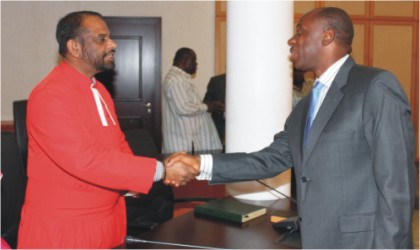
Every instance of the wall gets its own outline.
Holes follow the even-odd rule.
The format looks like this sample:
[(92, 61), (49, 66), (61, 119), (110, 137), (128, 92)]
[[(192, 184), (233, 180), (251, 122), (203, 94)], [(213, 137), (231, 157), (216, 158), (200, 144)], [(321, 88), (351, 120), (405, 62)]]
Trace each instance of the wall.
[(22, 99), (27, 99), (32, 89), (59, 62), (58, 47), (55, 37), (55, 30), (58, 20), (69, 12), (81, 10), (94, 10), (105, 16), (156, 17), (162, 17), (162, 80), (172, 63), (173, 56), (179, 47), (191, 47), (196, 51), (198, 59), (198, 71), (194, 81), (200, 94), (204, 96), (209, 79), (214, 73), (214, 47), (215, 3), (211, 1), (117, 1), (71, 1), (59, 2), (47, 1), (9, 2), (1, 1), (1, 118), (2, 122), (13, 120), (12, 109), (12, 101)]

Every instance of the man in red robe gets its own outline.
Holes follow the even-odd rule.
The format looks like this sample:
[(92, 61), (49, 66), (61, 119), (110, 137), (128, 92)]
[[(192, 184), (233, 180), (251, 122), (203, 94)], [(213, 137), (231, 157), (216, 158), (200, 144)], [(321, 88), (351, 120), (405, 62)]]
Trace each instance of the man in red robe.
[(155, 159), (134, 156), (119, 126), (112, 99), (103, 85), (95, 80), (94, 75), (99, 72), (113, 69), (116, 44), (110, 37), (109, 29), (99, 13), (87, 11), (69, 13), (58, 22), (56, 36), (63, 61), (43, 80), (36, 86), (29, 97), (27, 115), (28, 141), (28, 182), (19, 231), (18, 248), (111, 248), (123, 243), (126, 235), (126, 226), (125, 203), (122, 194), (124, 190), (142, 193), (147, 193), (153, 182), (172, 176), (181, 176), (181, 172), (194, 170), (172, 168), (165, 171), (163, 164)]

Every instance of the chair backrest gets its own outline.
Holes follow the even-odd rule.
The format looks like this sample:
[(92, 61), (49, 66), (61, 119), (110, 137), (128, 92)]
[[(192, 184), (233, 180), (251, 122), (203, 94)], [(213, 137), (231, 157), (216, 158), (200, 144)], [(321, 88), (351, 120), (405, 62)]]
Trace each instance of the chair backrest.
[(21, 211), (24, 200), (26, 185), (26, 176), (22, 166), (21, 157), (18, 148), (15, 135), (10, 132), (1, 132), (1, 169), (3, 176), (1, 182), (1, 235), (9, 244), (12, 248), (16, 248), (18, 228), (19, 227)]
[[(172, 187), (164, 185), (162, 181), (155, 182), (147, 195), (142, 195), (138, 198), (126, 197), (127, 215), (127, 229), (128, 235), (134, 235), (147, 230), (172, 218), (174, 209), (174, 200)], [(124, 130), (125, 137), (135, 155), (156, 158), (160, 158), (160, 153), (152, 137), (148, 131), (143, 129)]]
[(131, 130), (125, 130), (124, 132), (126, 139), (130, 146), (130, 147), (135, 155), (156, 158), (160, 157), (160, 153), (157, 148), (152, 136), (151, 135), (147, 130), (143, 129), (133, 129)]
[(17, 140), (17, 144), (22, 158), (22, 163), (25, 171), (25, 173), (27, 168), (28, 146), (28, 141), (26, 121), (27, 107), (27, 100), (21, 100), (17, 101), (13, 101), (13, 110), (14, 122), (15, 132)]

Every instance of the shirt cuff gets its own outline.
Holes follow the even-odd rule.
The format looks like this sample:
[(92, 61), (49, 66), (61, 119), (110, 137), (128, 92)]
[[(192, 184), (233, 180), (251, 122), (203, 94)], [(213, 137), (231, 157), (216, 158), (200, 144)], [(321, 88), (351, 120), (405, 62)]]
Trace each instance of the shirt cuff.
[(198, 180), (211, 180), (212, 176), (213, 166), (213, 159), (211, 154), (207, 154), (203, 155), (200, 155), (200, 175), (195, 178)]
[(162, 180), (162, 179), (165, 175), (165, 169), (162, 163), (163, 162), (157, 161), (156, 167), (156, 171), (154, 176), (154, 180), (155, 182), (158, 181)]
[(203, 109), (202, 107), (203, 112), (209, 112), (208, 109), (208, 105), (205, 103), (203, 103)]

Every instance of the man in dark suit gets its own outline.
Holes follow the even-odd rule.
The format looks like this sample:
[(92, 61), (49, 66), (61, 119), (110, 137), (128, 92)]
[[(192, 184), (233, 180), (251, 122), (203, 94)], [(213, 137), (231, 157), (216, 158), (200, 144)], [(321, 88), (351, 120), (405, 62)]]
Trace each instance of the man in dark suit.
[[(179, 153), (168, 159), (169, 167), (178, 167), (186, 164), (195, 168), (200, 174), (197, 178), (210, 180), (211, 184), (260, 179), (275, 176), (290, 167), (294, 167), (297, 186), (297, 199), (303, 248), (412, 248), (411, 220), (413, 212), (415, 195), (414, 134), (410, 106), (403, 90), (394, 75), (384, 70), (357, 65), (350, 56), (354, 31), (350, 17), (342, 9), (330, 7), (313, 10), (303, 16), (297, 24), (296, 33), (288, 42), (291, 54), (290, 59), (298, 70), (314, 71), (316, 78), (323, 86), (320, 91), (321, 105), (311, 105), (315, 97), (314, 93), (303, 98), (292, 111), (287, 120), (283, 131), (275, 135), (273, 143), (260, 151), (248, 154), (242, 153), (192, 156)], [(310, 115), (315, 117), (311, 126), (307, 126)], [(318, 108), (318, 113), (313, 113), (313, 107)], [(313, 89), (318, 91), (317, 83)]]
[[(203, 102), (206, 103), (214, 101), (219, 101), (225, 104), (226, 80), (226, 74), (221, 74), (211, 78), (207, 87), (207, 91), (204, 98)], [(211, 115), (216, 127), (221, 141), (224, 146), (225, 142), (225, 116), (224, 112), (213, 111)]]

